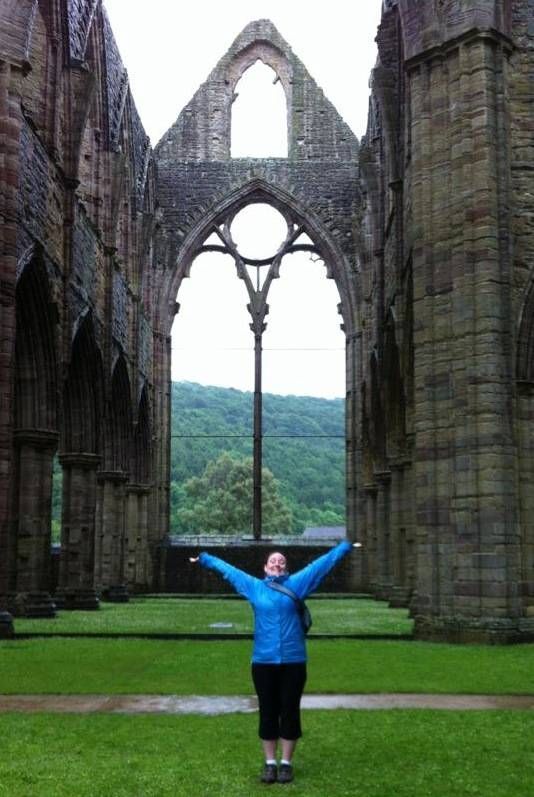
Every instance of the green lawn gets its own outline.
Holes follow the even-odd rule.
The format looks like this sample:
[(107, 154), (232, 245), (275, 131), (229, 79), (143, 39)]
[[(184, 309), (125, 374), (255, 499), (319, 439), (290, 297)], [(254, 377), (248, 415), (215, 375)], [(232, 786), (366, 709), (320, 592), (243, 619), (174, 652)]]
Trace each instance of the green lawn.
[[(15, 626), (17, 632), (107, 633), (171, 634), (184, 633), (252, 633), (252, 610), (244, 600), (222, 599), (138, 598), (127, 604), (102, 603), (100, 610), (91, 612), (60, 612), (56, 618), (51, 620), (16, 619)], [(411, 634), (413, 624), (405, 609), (390, 609), (386, 603), (365, 599), (315, 599), (308, 603), (313, 616), (312, 634)], [(231, 627), (212, 628), (218, 622)]]
[[(245, 797), (264, 794), (266, 787), (257, 782), (261, 759), (254, 715), (186, 716), (61, 715), (1, 713), (0, 797), (190, 797)], [(296, 757), (296, 781), (284, 790), (307, 797), (529, 797), (534, 779), (534, 713), (519, 711), (341, 711), (304, 711), (304, 737)], [(7, 694), (252, 694), (249, 669), (251, 642), (135, 639), (34, 638), (0, 642), (0, 692)], [(400, 640), (384, 641), (370, 638), (365, 640), (310, 640), (308, 692), (386, 693), (393, 692), (532, 694), (533, 645), (503, 647), (446, 645)], [(215, 622), (231, 622), (233, 631), (250, 631), (251, 611), (244, 602), (235, 600), (186, 600), (167, 598), (138, 600), (128, 605), (104, 604), (100, 613), (62, 613), (55, 621), (16, 621), (17, 632), (36, 630), (149, 633), (205, 632)], [(316, 633), (406, 633), (410, 622), (405, 611), (392, 612), (385, 604), (362, 600), (317, 600), (311, 602)]]
[[(257, 782), (261, 762), (254, 715), (203, 717), (13, 715), (0, 715), (0, 731), (3, 741), (0, 763), (0, 797), (140, 797), (243, 797), (264, 794), (268, 788), (279, 794), (282, 786), (265, 787)], [(304, 736), (295, 758), (296, 782), (282, 789), (290, 794), (315, 797), (529, 797), (534, 779), (534, 715), (524, 712), (396, 711), (316, 711), (303, 713)]]
[[(246, 694), (252, 692), (249, 675), (251, 641), (188, 641), (73, 639), (35, 639), (0, 642), (0, 691), (7, 694), (25, 693), (206, 694)], [(307, 692), (331, 692), (368, 693), (379, 692), (484, 693), (533, 693), (533, 645), (507, 646), (459, 646), (406, 641), (352, 640), (311, 640), (308, 645), (310, 663)]]

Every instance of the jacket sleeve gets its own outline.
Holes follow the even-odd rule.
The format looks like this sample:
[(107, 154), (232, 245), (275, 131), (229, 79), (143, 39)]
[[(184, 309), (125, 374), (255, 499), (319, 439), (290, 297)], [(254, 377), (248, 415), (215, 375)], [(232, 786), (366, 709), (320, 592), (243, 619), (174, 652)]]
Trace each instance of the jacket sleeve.
[(329, 551), (312, 562), (301, 570), (291, 575), (288, 583), (300, 598), (304, 599), (318, 587), (322, 581), (339, 561), (350, 551), (352, 547), (351, 543), (347, 541), (343, 541)]
[(246, 598), (250, 600), (252, 599), (258, 579), (231, 565), (217, 557), (202, 551), (199, 557), (199, 563), (204, 567), (217, 573), (230, 583), (235, 590)]

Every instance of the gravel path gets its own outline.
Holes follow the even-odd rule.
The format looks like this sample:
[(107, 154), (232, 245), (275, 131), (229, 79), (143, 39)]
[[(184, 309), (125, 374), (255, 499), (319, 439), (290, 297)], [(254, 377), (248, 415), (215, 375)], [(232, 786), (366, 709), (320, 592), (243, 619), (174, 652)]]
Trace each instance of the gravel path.
[[(214, 715), (232, 713), (249, 713), (257, 710), (257, 698), (249, 696), (207, 696), (105, 695), (0, 695), (0, 712), (107, 713), (136, 714), (191, 714)], [(338, 709), (373, 710), (397, 708), (402, 709), (434, 709), (465, 710), (512, 709), (529, 710), (534, 709), (534, 695), (466, 695), (396, 694), (345, 694), (326, 695), (304, 695), (301, 705), (303, 709)]]

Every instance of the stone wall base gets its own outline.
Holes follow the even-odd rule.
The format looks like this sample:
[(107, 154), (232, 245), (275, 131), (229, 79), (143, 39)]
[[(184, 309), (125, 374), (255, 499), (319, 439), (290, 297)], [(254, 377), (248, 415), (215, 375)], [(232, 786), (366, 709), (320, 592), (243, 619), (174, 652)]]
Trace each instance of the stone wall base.
[(10, 639), (14, 637), (14, 628), (12, 615), (5, 611), (0, 611), (0, 639)]
[(15, 617), (38, 618), (52, 618), (56, 616), (56, 605), (50, 593), (42, 591), (30, 591), (28, 592), (9, 593), (7, 596), (7, 610)]
[(501, 645), (534, 642), (534, 618), (519, 618), (515, 619), (497, 618), (461, 618), (457, 617), (445, 618), (427, 618), (419, 615), (415, 617), (414, 632), (414, 637), (419, 640), (467, 644), (496, 644)]
[[(189, 557), (197, 557), (201, 551), (206, 551), (227, 561), (235, 566), (261, 578), (263, 577), (263, 565), (270, 553), (279, 550), (286, 555), (290, 572), (297, 571), (319, 556), (330, 550), (334, 546), (327, 544), (292, 544), (288, 542), (262, 540), (256, 543), (248, 541), (224, 544), (207, 541), (200, 544), (192, 544), (176, 540), (173, 544), (161, 546), (159, 553), (160, 574), (158, 591), (166, 593), (205, 594), (215, 594), (232, 593), (233, 589), (226, 581), (212, 572), (201, 567), (190, 564)], [(354, 553), (345, 557), (325, 579), (320, 586), (319, 592), (356, 592), (361, 590), (357, 574), (353, 572), (358, 566), (358, 554)]]
[(373, 596), (376, 600), (389, 602), (392, 596), (394, 588), (392, 584), (383, 582), (376, 584), (373, 590)]
[(54, 598), (58, 609), (65, 610), (95, 610), (99, 609), (100, 603), (98, 596), (95, 590), (91, 588), (58, 588)]
[(102, 600), (114, 603), (125, 603), (129, 602), (130, 598), (127, 586), (123, 584), (124, 585), (113, 585), (102, 590)]
[(392, 608), (408, 608), (410, 605), (412, 594), (412, 590), (407, 587), (393, 587), (390, 592), (389, 605)]

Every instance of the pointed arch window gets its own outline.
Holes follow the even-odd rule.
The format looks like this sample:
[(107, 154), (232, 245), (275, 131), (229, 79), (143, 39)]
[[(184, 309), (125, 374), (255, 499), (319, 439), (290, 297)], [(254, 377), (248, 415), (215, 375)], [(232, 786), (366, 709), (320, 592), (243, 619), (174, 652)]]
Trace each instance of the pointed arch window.
[[(295, 217), (291, 210), (256, 200), (243, 207), (228, 212), (213, 223), (207, 232), (204, 241), (194, 253), (193, 261), (213, 253), (225, 256), (226, 266), (237, 272), (237, 276), (244, 284), (249, 301), (247, 308), (249, 316), (248, 324), (253, 336), (254, 374), (253, 459), (253, 535), (256, 540), (261, 539), (262, 519), (262, 455), (264, 434), (262, 419), (262, 382), (263, 336), (268, 325), (267, 318), (269, 312), (268, 295), (273, 282), (279, 278), (282, 262), (286, 256), (305, 254), (324, 266), (324, 259), (318, 246), (313, 241), (303, 223)], [(309, 276), (303, 277), (301, 271), (300, 280), (309, 280)], [(302, 299), (302, 285), (298, 295)], [(215, 290), (217, 296), (221, 295), (219, 291)], [(281, 436), (273, 433), (273, 437)]]
[(231, 144), (231, 156), (261, 158), (272, 157), (285, 158), (288, 154), (288, 142), (287, 101), (284, 89), (274, 70), (258, 59), (255, 64), (248, 68), (236, 85), (234, 103), (232, 107)]

